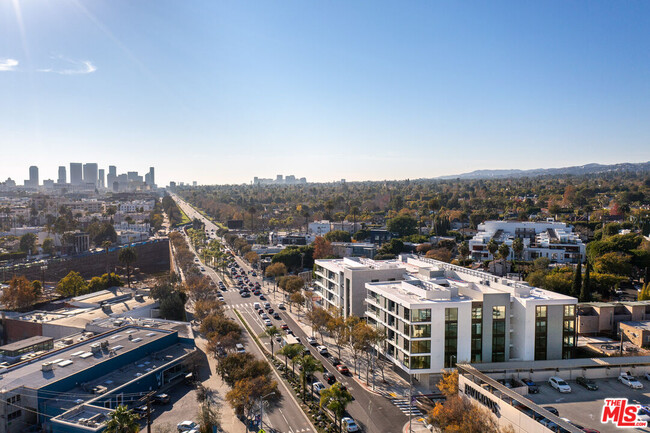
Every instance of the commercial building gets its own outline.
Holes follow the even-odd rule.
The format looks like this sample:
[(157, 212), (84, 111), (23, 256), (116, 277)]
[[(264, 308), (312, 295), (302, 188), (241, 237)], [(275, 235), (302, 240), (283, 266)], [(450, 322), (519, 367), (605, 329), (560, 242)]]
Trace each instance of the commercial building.
[(97, 186), (100, 188), (105, 188), (105, 170), (103, 169), (99, 169), (98, 172), (98, 181)]
[(477, 234), (469, 242), (470, 253), (473, 259), (482, 261), (494, 259), (488, 248), (488, 244), (492, 239), (498, 244), (507, 244), (510, 248), (509, 260), (516, 259), (515, 253), (512, 247), (514, 240), (518, 238), (522, 240), (524, 248), (520, 259), (530, 261), (540, 257), (548, 258), (552, 263), (576, 263), (585, 261), (585, 246), (570, 225), (550, 219), (545, 222), (497, 221), (487, 221), (479, 225)]
[(83, 182), (86, 184), (91, 184), (97, 187), (98, 177), (98, 163), (88, 163), (83, 165)]
[(619, 323), (619, 328), (623, 335), (624, 339), (628, 340), (638, 347), (646, 347), (650, 346), (650, 321), (646, 320), (644, 321), (625, 321)]
[(66, 184), (67, 182), (66, 167), (64, 166), (59, 166), (58, 171), (58, 176), (57, 183), (60, 184)]
[(26, 187), (30, 187), (34, 188), (39, 186), (39, 171), (37, 166), (30, 166), (29, 169), (29, 179), (25, 180), (24, 184)]
[[(94, 414), (101, 413), (104, 417), (120, 404), (136, 404), (141, 395), (153, 390), (164, 389), (181, 380), (184, 375), (192, 369), (196, 350), (192, 339), (181, 337), (177, 330), (131, 325), (116, 328), (68, 346), (16, 364), (4, 369), (0, 378), (0, 397), (5, 404), (0, 405), (0, 433), (14, 433), (27, 431), (31, 428), (53, 432), (101, 432), (106, 426)], [(76, 416), (82, 413), (92, 416)]]
[(573, 357), (575, 345), (575, 311), (577, 299), (488, 274), (430, 259), (423, 259), (403, 254), (400, 259), (405, 263), (407, 274), (395, 281), (366, 282), (366, 314), (368, 321), (386, 332), (387, 338), (380, 352), (406, 374), (413, 375), (421, 382), (433, 386), (432, 378), (444, 368), (451, 368), (458, 362), (478, 362), (556, 360)]
[(405, 279), (406, 267), (400, 260), (376, 261), (370, 259), (346, 257), (342, 259), (316, 260), (314, 267), (314, 284), (316, 291), (321, 294), (323, 307), (335, 310), (344, 317), (352, 315), (363, 316), (365, 312), (365, 305), (366, 293), (365, 284), (369, 282), (390, 281)]
[(332, 242), (331, 244), (334, 255), (341, 257), (363, 257), (373, 259), (377, 251), (377, 246), (371, 243), (357, 242)]
[(75, 186), (77, 185), (81, 185), (83, 182), (83, 174), (82, 176), (83, 171), (82, 169), (83, 165), (80, 163), (70, 163), (70, 183)]

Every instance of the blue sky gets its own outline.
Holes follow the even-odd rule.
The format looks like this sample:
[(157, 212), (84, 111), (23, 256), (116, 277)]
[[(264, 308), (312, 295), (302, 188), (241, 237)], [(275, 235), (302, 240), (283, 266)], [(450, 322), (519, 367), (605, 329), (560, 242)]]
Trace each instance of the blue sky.
[(318, 181), (434, 177), (479, 169), (556, 167), (589, 163), (640, 162), (650, 159), (650, 3), (641, 1), (493, 1), (487, 2), (385, 1), (103, 0), (7, 0), (0, 3), (0, 177), (23, 181), (31, 164), (40, 166), (41, 179), (56, 178), (56, 167), (72, 161), (117, 165), (119, 172), (156, 166), (159, 185), (170, 180), (205, 183), (239, 183), (283, 173)]

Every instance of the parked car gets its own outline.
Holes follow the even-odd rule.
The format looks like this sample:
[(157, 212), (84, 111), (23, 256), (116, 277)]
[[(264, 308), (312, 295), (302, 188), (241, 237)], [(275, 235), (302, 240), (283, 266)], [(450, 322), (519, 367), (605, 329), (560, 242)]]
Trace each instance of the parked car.
[(262, 294), (260, 294), (259, 299), (262, 300), (266, 300), (266, 297)]
[(282, 331), (283, 330), (287, 330), (289, 329), (287, 324), (283, 323), (281, 326)]
[(533, 394), (539, 393), (539, 388), (537, 385), (533, 380), (529, 379), (523, 379), (522, 381), (528, 388), (528, 393)]
[(156, 404), (168, 404), (170, 401), (170, 397), (168, 394), (162, 393), (160, 394), (156, 394), (153, 398), (153, 402)]
[(627, 373), (622, 373), (618, 376), (618, 380), (625, 385), (633, 389), (643, 389), (643, 385), (636, 378), (632, 376)]
[[(148, 408), (146, 404), (134, 408), (132, 409), (134, 413), (135, 413), (142, 416), (147, 414)], [(153, 408), (149, 408), (149, 412), (153, 414), (154, 410)]]
[(646, 380), (650, 380), (650, 372), (646, 372), (644, 375)]
[(314, 382), (313, 387), (315, 393), (319, 395), (320, 395), (320, 392), (326, 388), (324, 384), (322, 382), (316, 381), (318, 382)]
[(332, 357), (330, 360), (330, 362), (333, 364), (331, 365), (337, 366), (341, 364), (341, 361), (336, 357)]
[(267, 310), (271, 308), (271, 304), (267, 302), (264, 304), (264, 308), (267, 309)]
[(337, 369), (340, 373), (345, 375), (349, 375), (349, 369), (343, 364), (339, 364), (338, 366), (337, 364)]
[(559, 377), (553, 377), (555, 376), (548, 378), (548, 382), (550, 386), (551, 386), (561, 393), (569, 393), (571, 392), (571, 388), (568, 383)]
[(264, 320), (264, 322), (265, 326), (269, 327), (273, 325), (272, 324), (271, 320), (267, 318), (267, 319)]
[(268, 314), (273, 314), (275, 312), (273, 308), (269, 308), (267, 311)]
[(177, 424), (177, 428), (178, 432), (188, 432), (198, 427), (198, 426), (195, 422), (186, 420), (181, 422)]
[(591, 391), (595, 391), (599, 388), (597, 384), (594, 381), (583, 376), (578, 376), (576, 379), (576, 383)]
[(280, 320), (281, 319), (280, 315), (276, 312), (273, 313), (273, 318), (277, 320)]
[(350, 417), (344, 417), (341, 419), (341, 423), (344, 432), (359, 432), (359, 428), (355, 421)]
[(318, 352), (322, 355), (324, 355), (328, 354), (328, 350), (326, 346), (320, 345), (321, 346), (317, 346), (317, 348)]
[(325, 372), (323, 375), (324, 380), (330, 385), (336, 382), (336, 378), (333, 374), (329, 372)]
[(285, 307), (284, 303), (280, 302), (278, 305), (278, 308), (282, 310), (286, 309), (285, 308)]
[(559, 412), (555, 407), (549, 406), (545, 406), (542, 408), (553, 414), (557, 416), (559, 416)]
[(318, 342), (316, 338), (312, 337), (307, 337), (307, 343), (313, 346), (317, 346), (318, 344)]

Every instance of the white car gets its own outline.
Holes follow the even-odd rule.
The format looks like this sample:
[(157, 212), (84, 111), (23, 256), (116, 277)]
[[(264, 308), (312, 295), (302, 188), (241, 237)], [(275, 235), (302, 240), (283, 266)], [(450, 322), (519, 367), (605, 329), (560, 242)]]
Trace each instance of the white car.
[(322, 345), (318, 346), (317, 347), (318, 352), (322, 355), (324, 355), (328, 353), (328, 350), (326, 346)]
[(343, 417), (341, 420), (344, 432), (358, 432), (360, 431), (359, 427), (354, 420), (350, 417)]
[(571, 388), (568, 383), (559, 377), (550, 377), (548, 380), (549, 385), (556, 389), (557, 390), (561, 393), (569, 393), (571, 392)]
[(313, 387), (315, 393), (319, 395), (320, 395), (320, 392), (326, 388), (324, 384), (322, 382), (316, 381), (318, 382), (314, 382)]
[(186, 420), (181, 422), (177, 424), (177, 428), (178, 432), (188, 432), (192, 430), (197, 428), (198, 426), (195, 422)]
[(312, 337), (307, 337), (307, 341), (310, 345), (315, 346), (319, 345), (318, 344), (318, 342), (316, 338)]
[(634, 377), (626, 373), (622, 373), (618, 376), (618, 380), (625, 385), (631, 388), (636, 389), (643, 389), (643, 385)]
[(272, 326), (272, 323), (270, 319), (265, 319), (264, 322), (265, 325), (269, 327)]

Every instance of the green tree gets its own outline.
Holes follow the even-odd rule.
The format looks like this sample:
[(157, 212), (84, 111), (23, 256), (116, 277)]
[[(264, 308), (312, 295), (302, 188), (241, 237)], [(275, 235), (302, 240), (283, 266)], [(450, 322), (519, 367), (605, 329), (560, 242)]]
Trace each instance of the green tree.
[(458, 251), (462, 259), (465, 260), (470, 254), (470, 250), (467, 242), (466, 241), (461, 243), (458, 247)]
[(269, 337), (270, 341), (271, 349), (271, 353), (273, 356), (274, 352), (274, 340), (277, 335), (280, 335), (280, 331), (277, 327), (273, 326), (266, 328), (266, 330), (259, 336), (264, 336)]
[(86, 293), (88, 290), (88, 285), (85, 279), (78, 273), (74, 271), (70, 271), (69, 273), (58, 282), (56, 289), (58, 293), (66, 297), (72, 297), (80, 295)]
[(285, 357), (285, 367), (287, 367), (287, 360), (290, 359), (292, 360), (292, 370), (295, 375), (295, 364), (293, 360), (303, 351), (303, 347), (299, 344), (289, 344), (291, 345), (286, 345), (282, 347), (282, 349), (277, 353)]
[(46, 254), (52, 255), (55, 251), (55, 247), (54, 242), (52, 238), (47, 238), (43, 241), (42, 246), (43, 252)]
[(325, 239), (330, 242), (350, 242), (351, 240), (351, 236), (349, 232), (341, 230), (335, 230), (327, 233), (324, 236)]
[(517, 260), (521, 260), (524, 249), (524, 244), (522, 239), (521, 238), (517, 238), (513, 240), (512, 248), (514, 253)]
[(641, 290), (638, 295), (638, 300), (641, 301), (650, 300), (650, 283), (646, 283), (644, 287)]
[(501, 259), (505, 261), (507, 261), (510, 253), (510, 249), (509, 246), (504, 243), (500, 245), (498, 249), (498, 253)]
[(579, 299), (580, 302), (591, 302), (592, 300), (591, 286), (590, 277), (590, 264), (587, 260), (584, 277), (582, 282), (582, 286)]
[(398, 234), (398, 237), (402, 237), (411, 235), (417, 233), (417, 220), (409, 215), (403, 215), (399, 215), (387, 221), (387, 228), (390, 232)]
[(140, 428), (138, 421), (140, 416), (136, 414), (123, 405), (119, 405), (115, 410), (109, 414), (109, 418), (106, 424), (106, 433), (135, 433), (139, 432)]
[(118, 255), (118, 259), (120, 263), (126, 266), (127, 278), (127, 284), (130, 289), (130, 279), (132, 268), (132, 264), (136, 262), (137, 258), (137, 254), (134, 248), (129, 246), (121, 249)]
[(32, 233), (26, 233), (20, 237), (20, 241), (19, 246), (20, 251), (31, 254), (34, 254), (36, 251), (36, 235)]
[[(303, 393), (303, 401), (307, 400), (306, 399), (306, 380), (313, 375), (314, 372), (318, 371), (322, 372), (324, 369), (321, 362), (312, 356), (308, 354), (307, 355), (299, 356), (297, 362), (301, 367), (300, 376), (302, 387)], [(313, 395), (313, 381), (311, 381), (311, 391)]]
[(499, 244), (493, 239), (492, 239), (488, 242), (487, 247), (488, 251), (493, 258), (495, 257), (497, 250), (498, 252)]
[(332, 386), (321, 391), (320, 396), (320, 407), (326, 407), (334, 413), (339, 430), (341, 430), (341, 419), (345, 411), (347, 406), (352, 400), (352, 395), (346, 390), (341, 389), (341, 385), (337, 382)]
[(582, 287), (582, 270), (581, 263), (579, 260), (574, 273), (574, 276), (570, 294), (575, 297), (578, 298), (580, 294)]

